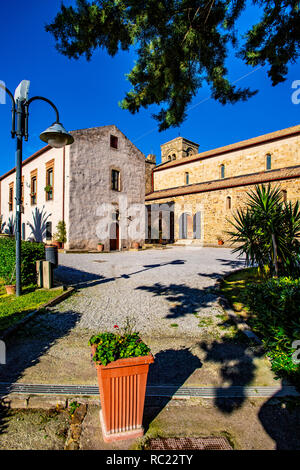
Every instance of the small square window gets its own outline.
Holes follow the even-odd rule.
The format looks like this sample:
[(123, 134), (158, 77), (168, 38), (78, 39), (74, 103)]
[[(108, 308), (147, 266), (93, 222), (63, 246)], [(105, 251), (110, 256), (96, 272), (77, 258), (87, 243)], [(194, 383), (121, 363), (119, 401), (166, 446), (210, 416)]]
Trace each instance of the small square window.
[(114, 136), (115, 135), (110, 135), (110, 146), (113, 148), (118, 149), (118, 137)]

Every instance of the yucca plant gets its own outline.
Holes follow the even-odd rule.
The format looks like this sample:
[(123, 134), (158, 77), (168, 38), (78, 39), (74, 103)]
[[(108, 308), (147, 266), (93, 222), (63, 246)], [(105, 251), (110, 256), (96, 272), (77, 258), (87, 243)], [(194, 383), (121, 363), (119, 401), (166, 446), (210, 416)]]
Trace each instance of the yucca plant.
[(233, 230), (226, 232), (230, 235), (232, 243), (238, 244), (233, 251), (245, 255), (247, 265), (258, 265), (260, 269), (267, 265), (271, 271), (278, 277), (280, 270), (287, 274), (292, 275), (299, 272), (299, 248), (300, 246), (298, 238), (300, 235), (300, 206), (298, 201), (295, 204), (283, 202), (280, 186), (272, 187), (270, 183), (267, 185), (256, 185), (254, 190), (247, 193), (246, 208), (237, 210), (233, 216), (233, 220), (228, 220), (233, 227)]

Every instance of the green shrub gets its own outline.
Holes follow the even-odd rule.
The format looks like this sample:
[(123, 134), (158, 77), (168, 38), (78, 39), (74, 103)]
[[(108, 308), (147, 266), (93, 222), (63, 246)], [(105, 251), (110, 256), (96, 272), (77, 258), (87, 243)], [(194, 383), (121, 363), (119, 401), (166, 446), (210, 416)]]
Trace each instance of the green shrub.
[(59, 221), (56, 228), (56, 232), (53, 236), (54, 240), (55, 240), (62, 243), (66, 243), (67, 241), (67, 236), (66, 225), (64, 221)]
[[(45, 259), (45, 251), (44, 244), (41, 243), (22, 241), (21, 246), (22, 253), (21, 266), (21, 279), (24, 286), (32, 283), (36, 283), (36, 261), (39, 260)], [(3, 278), (6, 283), (14, 282), (15, 278), (15, 238), (0, 238), (0, 278)]]
[(259, 284), (251, 284), (247, 286), (246, 291), (247, 304), (250, 308), (251, 314), (248, 319), (248, 322), (255, 332), (261, 336), (263, 343), (272, 363), (272, 370), (280, 376), (287, 376), (300, 386), (300, 365), (292, 362), (292, 355), (294, 351), (291, 344), (296, 340), (300, 340), (300, 279), (282, 278), (274, 278)]
[(122, 335), (106, 332), (92, 336), (88, 344), (97, 346), (96, 352), (93, 358), (93, 360), (100, 363), (105, 366), (109, 363), (117, 360), (123, 358), (136, 357), (148, 355), (150, 351), (149, 347), (141, 340), (137, 332), (129, 334)]

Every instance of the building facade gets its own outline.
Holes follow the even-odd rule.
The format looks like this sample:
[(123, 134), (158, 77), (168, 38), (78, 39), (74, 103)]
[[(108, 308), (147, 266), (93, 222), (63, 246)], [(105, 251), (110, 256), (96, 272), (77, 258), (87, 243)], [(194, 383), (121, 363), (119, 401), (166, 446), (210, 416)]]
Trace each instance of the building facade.
[(232, 212), (245, 204), (247, 192), (262, 183), (280, 184), (284, 200), (295, 202), (300, 196), (300, 125), (296, 126), (198, 154), (198, 144), (179, 137), (161, 146), (162, 163), (153, 169), (152, 188), (146, 195), (146, 205), (148, 213), (148, 231), (146, 236), (150, 241), (165, 240), (171, 242), (204, 244), (213, 246), (218, 244), (218, 239), (222, 239), (226, 245), (229, 241), (229, 236), (225, 233), (232, 228), (227, 219), (232, 219)]
[[(23, 202), (22, 227), (22, 236), (24, 240), (33, 239), (44, 242), (53, 240), (58, 222), (65, 221), (67, 236), (66, 249), (75, 250), (96, 250), (98, 243), (103, 242), (105, 250), (120, 250), (130, 248), (133, 241), (143, 244), (144, 240), (142, 229), (144, 222), (145, 186), (145, 157), (126, 137), (115, 125), (73, 131), (74, 143), (62, 149), (56, 149), (46, 146), (24, 161), (22, 169), (22, 198)], [(15, 210), (15, 168), (0, 177), (0, 213), (4, 224), (3, 232), (13, 233)]]

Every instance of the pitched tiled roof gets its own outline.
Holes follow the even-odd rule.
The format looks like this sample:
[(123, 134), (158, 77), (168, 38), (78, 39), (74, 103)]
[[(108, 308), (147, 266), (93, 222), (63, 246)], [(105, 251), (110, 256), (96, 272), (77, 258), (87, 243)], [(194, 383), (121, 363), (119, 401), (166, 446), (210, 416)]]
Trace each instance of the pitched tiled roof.
[(300, 178), (300, 165), (281, 169), (265, 171), (246, 175), (227, 178), (200, 183), (188, 185), (156, 191), (153, 192), (146, 195), (145, 200), (147, 201), (185, 195), (205, 192), (236, 187), (282, 180), (296, 178)]
[[(32, 155), (30, 156), (22, 162), (22, 166), (23, 166), (30, 162), (51, 148), (49, 145), (46, 145), (46, 146), (40, 149)], [(11, 174), (13, 174), (16, 170), (16, 168), (14, 167), (6, 173), (4, 175), (0, 176), (0, 181), (2, 180)]]
[(300, 125), (292, 127), (266, 134), (246, 140), (242, 141), (222, 147), (200, 153), (200, 154), (190, 156), (183, 159), (164, 163), (157, 166), (153, 171), (159, 171), (174, 167), (181, 165), (188, 164), (192, 162), (216, 156), (239, 150), (272, 141), (281, 139), (290, 136), (300, 134)]

